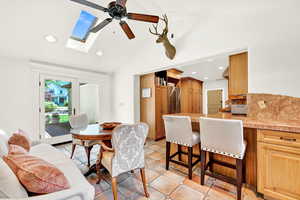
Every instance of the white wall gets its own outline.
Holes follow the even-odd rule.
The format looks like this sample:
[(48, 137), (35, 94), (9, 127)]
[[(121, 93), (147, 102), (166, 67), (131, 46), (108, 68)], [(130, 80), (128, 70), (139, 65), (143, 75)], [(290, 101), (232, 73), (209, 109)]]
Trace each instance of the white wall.
[[(27, 132), (34, 139), (38, 139), (39, 133), (38, 134), (39, 114), (38, 110), (39, 98), (39, 83), (38, 85), (39, 78), (37, 75), (36, 70), (43, 70), (48, 73), (71, 76), (84, 78), (89, 74), (96, 81), (100, 82), (102, 90), (100, 96), (102, 97), (100, 100), (101, 104), (99, 108), (100, 117), (99, 121), (107, 121), (111, 120), (112, 109), (111, 105), (111, 80), (110, 75), (95, 74), (53, 66), (44, 66), (40, 64), (33, 64), (28, 61), (3, 58), (5, 57), (0, 57), (0, 90), (1, 94), (0, 99), (0, 129), (10, 133), (20, 128)], [(86, 79), (81, 80), (86, 82)]]
[(32, 136), (34, 135), (34, 108), (33, 101), (34, 89), (39, 89), (33, 86), (32, 75), (27, 62), (18, 60), (11, 60), (0, 58), (0, 90), (1, 94), (0, 101), (0, 128), (9, 133), (13, 133), (14, 130), (15, 132), (19, 127), (25, 131)]
[(124, 64), (115, 75), (114, 84), (115, 88), (114, 101), (115, 119), (132, 122), (134, 119), (134, 82), (133, 75), (142, 73), (146, 73), (161, 67), (176, 66), (180, 66), (195, 60), (209, 57), (220, 53), (232, 51), (243, 48), (247, 48), (249, 57), (249, 92), (254, 93), (264, 93), (283, 94), (298, 97), (300, 97), (300, 89), (299, 91), (300, 79), (299, 54), (300, 42), (299, 38), (300, 32), (300, 26), (299, 13), (300, 1), (293, 0), (239, 1), (231, 1), (221, 4), (214, 7), (207, 7), (203, 6), (205, 18), (198, 19), (197, 23), (189, 22), (195, 26), (188, 33), (174, 42), (177, 48), (177, 55), (175, 60), (171, 61), (166, 58), (161, 50), (162, 47), (154, 47), (145, 44), (145, 49), (148, 53), (141, 52), (134, 55), (134, 60), (128, 59), (128, 63)]
[(217, 80), (215, 81), (210, 81), (204, 82), (203, 87), (203, 113), (206, 114), (208, 113), (207, 102), (207, 91), (210, 90), (222, 89), (223, 91), (223, 108), (225, 105), (225, 101), (228, 100), (228, 80)]
[(114, 74), (114, 78), (113, 101), (114, 120), (126, 123), (130, 123), (135, 122), (135, 116), (134, 112), (136, 103), (137, 103), (137, 99), (135, 96), (135, 91), (138, 89), (138, 85), (133, 83), (135, 83), (134, 78), (134, 72), (129, 71), (120, 69), (117, 73)]

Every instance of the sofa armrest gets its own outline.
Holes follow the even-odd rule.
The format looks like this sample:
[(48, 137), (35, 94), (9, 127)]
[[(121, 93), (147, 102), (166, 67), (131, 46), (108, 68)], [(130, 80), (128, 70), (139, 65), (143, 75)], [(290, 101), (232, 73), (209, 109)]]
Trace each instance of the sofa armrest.
[[(36, 196), (31, 197), (27, 198), (17, 199), (20, 200), (93, 200), (94, 198), (94, 191), (89, 191), (92, 192), (92, 195), (88, 194), (86, 189), (84, 193), (84, 190), (74, 189), (67, 189), (69, 190), (65, 190), (49, 194)], [(8, 200), (12, 200), (10, 199), (5, 199)]]
[(45, 195), (35, 196), (36, 197), (31, 197), (28, 199), (26, 200), (88, 200), (85, 196), (85, 194), (84, 193), (79, 191), (77, 192), (73, 190), (63, 190), (65, 191), (61, 191)]

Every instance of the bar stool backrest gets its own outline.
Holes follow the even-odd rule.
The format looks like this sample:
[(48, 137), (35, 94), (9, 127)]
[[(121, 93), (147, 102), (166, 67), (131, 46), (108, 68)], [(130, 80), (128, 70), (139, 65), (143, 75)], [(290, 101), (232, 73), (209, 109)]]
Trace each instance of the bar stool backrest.
[(166, 137), (166, 141), (169, 142), (178, 144), (186, 146), (193, 146), (193, 134), (191, 122), (191, 118), (187, 116), (169, 116), (165, 115), (164, 117), (163, 115), (165, 129)]
[(208, 118), (200, 117), (200, 128), (201, 136), (200, 134), (201, 142), (201, 149), (207, 151), (213, 152), (225, 155), (236, 158), (242, 159), (244, 155), (245, 149), (243, 134), (243, 122), (240, 120), (228, 120), (220, 119)]

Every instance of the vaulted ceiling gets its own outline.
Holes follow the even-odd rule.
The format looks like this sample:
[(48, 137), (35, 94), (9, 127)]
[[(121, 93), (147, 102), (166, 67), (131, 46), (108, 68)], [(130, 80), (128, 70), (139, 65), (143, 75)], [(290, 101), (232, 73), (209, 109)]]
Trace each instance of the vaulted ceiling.
[[(101, 31), (98, 38), (93, 46), (88, 53), (84, 53), (65, 48), (65, 45), (73, 27), (79, 15), (80, 10), (86, 10), (96, 15), (100, 20), (105, 19), (107, 15), (92, 9), (73, 3), (68, 0), (2, 0), (0, 8), (0, 18), (1, 22), (0, 35), (0, 56), (11, 57), (21, 59), (34, 60), (105, 72), (111, 72), (123, 66), (138, 65), (146, 64), (149, 65), (156, 65), (160, 63), (163, 65), (174, 65), (192, 59), (197, 59), (197, 52), (204, 52), (206, 49), (200, 50), (201, 45), (206, 45), (211, 41), (201, 41), (202, 35), (206, 36), (212, 33), (205, 30), (215, 30), (219, 32), (222, 28), (219, 24), (223, 24), (225, 32), (219, 35), (220, 38), (224, 34), (231, 34), (225, 31), (228, 30), (227, 21), (222, 17), (225, 16), (231, 21), (230, 26), (234, 27), (234, 25), (246, 27), (252, 24), (252, 19), (256, 19), (263, 18), (268, 14), (284, 9), (279, 2), (287, 2), (292, 3), (297, 2), (292, 0), (267, 0), (263, 1), (259, 0), (248, 1), (234, 0), (191, 0), (187, 1), (171, 0), (128, 0), (127, 8), (132, 12), (139, 12), (159, 15), (167, 13), (170, 20), (170, 32), (175, 34), (175, 38), (171, 40), (176, 46), (178, 51), (178, 57), (174, 61), (170, 61), (165, 57), (163, 48), (155, 43), (155, 37), (147, 32), (151, 24), (141, 22), (133, 21), (128, 22), (136, 36), (136, 39), (129, 41), (121, 30), (117, 22), (113, 23)], [(49, 34), (54, 35), (59, 40), (55, 43), (48, 43), (44, 37)], [(109, 0), (90, 0), (96, 3), (105, 6), (111, 1)], [(100, 50), (103, 52), (103, 56), (99, 57), (95, 53)], [(248, 28), (249, 37), (256, 32)], [(261, 29), (265, 28), (263, 23), (256, 25)], [(291, 4), (286, 10), (295, 6)], [(242, 18), (241, 22), (238, 18)]]

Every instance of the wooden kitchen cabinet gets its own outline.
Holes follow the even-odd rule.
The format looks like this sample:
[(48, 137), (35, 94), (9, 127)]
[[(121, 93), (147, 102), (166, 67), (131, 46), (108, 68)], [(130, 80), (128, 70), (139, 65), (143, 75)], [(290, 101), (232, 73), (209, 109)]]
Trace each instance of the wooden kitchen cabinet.
[(181, 112), (184, 113), (202, 113), (202, 81), (188, 77), (186, 78), (181, 78), (180, 82), (181, 94)]
[(156, 101), (155, 102), (155, 106), (156, 130), (156, 134), (155, 139), (160, 139), (165, 137), (165, 133), (164, 122), (162, 117), (164, 114), (168, 114), (168, 108), (167, 91), (167, 87), (165, 86), (156, 86), (155, 89), (155, 97)]
[(265, 195), (265, 197), (270, 197), (274, 199), (283, 200), (299, 200), (300, 198), (300, 134), (282, 132), (276, 131), (270, 131), (258, 130), (258, 161), (257, 165), (258, 173), (258, 192), (259, 192)]
[(229, 99), (230, 97), (231, 96), (240, 95), (244, 95), (248, 93), (248, 54), (249, 53), (246, 52), (238, 54), (229, 56), (229, 64), (228, 83)]
[(168, 114), (168, 86), (166, 86), (169, 81), (168, 79), (172, 79), (172, 83), (180, 81), (175, 79), (181, 71), (173, 69), (170, 70), (147, 74), (140, 77), (140, 87), (141, 89), (140, 94), (142, 94), (144, 89), (150, 89), (151, 93), (150, 97), (146, 97), (140, 96), (140, 118), (141, 122), (146, 122), (149, 126), (149, 131), (148, 138), (156, 140), (162, 139), (165, 137), (165, 133), (164, 122), (162, 117), (164, 114)]

